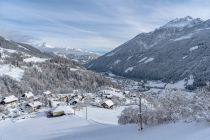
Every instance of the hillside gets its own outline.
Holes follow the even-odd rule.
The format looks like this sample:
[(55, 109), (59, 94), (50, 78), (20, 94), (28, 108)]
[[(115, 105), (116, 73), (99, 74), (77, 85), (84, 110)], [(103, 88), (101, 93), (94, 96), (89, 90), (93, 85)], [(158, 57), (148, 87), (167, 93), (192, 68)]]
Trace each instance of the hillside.
[(99, 57), (99, 55), (95, 53), (87, 51), (84, 51), (80, 49), (70, 48), (60, 48), (47, 45), (49, 44), (44, 43), (40, 45), (38, 45), (34, 46), (43, 52), (47, 52), (53, 55), (57, 55), (62, 56), (77, 62), (81, 64), (82, 65), (83, 65), (93, 60), (94, 60)]
[(138, 79), (151, 80), (160, 80), (164, 82), (168, 82), (172, 83), (177, 82), (183, 80), (188, 88), (194, 88), (200, 86), (206, 85), (206, 82), (210, 80), (210, 63), (209, 65), (210, 57), (210, 40), (209, 42), (210, 34), (210, 20), (204, 21), (200, 19), (194, 19), (190, 17), (184, 17), (186, 18), (175, 19), (169, 22), (165, 25), (151, 32), (147, 33), (142, 33), (108, 53), (102, 56), (86, 65), (88, 69), (94, 70), (100, 72), (111, 72), (114, 74), (126, 77)]
[[(24, 120), (10, 121), (12, 120), (0, 121), (0, 131), (2, 132), (1, 139), (4, 140), (11, 140), (15, 139), (20, 140), (25, 139), (38, 140), (36, 139), (43, 140), (58, 140), (56, 139), (63, 140), (71, 139), (80, 140), (106, 140), (110, 139), (111, 140), (115, 139), (126, 140), (130, 139), (135, 140), (169, 140), (167, 139), (174, 140), (209, 140), (210, 137), (209, 132), (209, 124), (204, 122), (198, 123), (186, 123), (182, 122), (162, 125), (153, 127), (146, 128), (142, 131), (138, 131), (138, 125), (124, 125), (124, 126), (101, 123), (94, 120), (86, 120), (83, 118), (75, 116), (67, 116), (49, 119), (39, 114), (35, 118)], [(40, 129), (40, 124), (42, 126)]]
[(46, 90), (56, 91), (54, 92), (67, 91), (77, 89), (89, 91), (94, 90), (98, 87), (109, 85), (113, 85), (110, 81), (104, 78), (100, 75), (87, 70), (75, 62), (65, 58), (41, 52), (41, 51), (29, 45), (8, 40), (7, 40), (0, 36), (0, 95), (3, 96), (7, 94), (21, 94), (28, 91), (32, 91), (37, 94)]

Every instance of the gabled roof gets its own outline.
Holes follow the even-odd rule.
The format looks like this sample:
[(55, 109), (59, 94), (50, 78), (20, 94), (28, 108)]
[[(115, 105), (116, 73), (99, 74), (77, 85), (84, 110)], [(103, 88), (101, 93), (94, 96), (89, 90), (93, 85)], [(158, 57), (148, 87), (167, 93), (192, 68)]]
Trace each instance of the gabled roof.
[(51, 91), (47, 91), (43, 92), (45, 95), (47, 95), (51, 94)]
[(110, 107), (114, 105), (113, 101), (111, 100), (106, 100), (104, 103)]
[(52, 110), (53, 113), (58, 112), (64, 111), (66, 114), (73, 114), (74, 112), (74, 110), (69, 106), (59, 106)]
[(33, 93), (31, 92), (27, 92), (23, 94), (26, 96), (24, 97), (30, 98), (34, 97)]
[(36, 101), (32, 103), (28, 103), (29, 106), (33, 107), (37, 107), (42, 105), (42, 103), (38, 101)]
[(13, 95), (9, 96), (8, 96), (2, 99), (4, 100), (1, 100), (5, 103), (8, 103), (13, 102), (18, 100), (18, 98)]

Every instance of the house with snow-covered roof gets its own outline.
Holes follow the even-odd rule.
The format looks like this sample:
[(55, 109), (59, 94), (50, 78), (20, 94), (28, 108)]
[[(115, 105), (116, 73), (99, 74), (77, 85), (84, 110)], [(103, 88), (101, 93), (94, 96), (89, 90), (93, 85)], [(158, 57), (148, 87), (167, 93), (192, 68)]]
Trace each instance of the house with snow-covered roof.
[(22, 97), (22, 98), (29, 99), (33, 99), (34, 98), (34, 94), (31, 92), (27, 92), (23, 94)]
[(42, 103), (38, 101), (33, 101), (35, 102), (28, 103), (26, 106), (27, 109), (28, 107), (28, 110), (32, 111), (36, 111), (36, 110), (41, 108), (42, 104)]
[(46, 91), (44, 91), (43, 94), (46, 98), (52, 98), (53, 96), (52, 92), (48, 90)]
[(17, 106), (18, 98), (13, 95), (5, 97), (1, 100), (0, 104), (10, 107), (14, 107)]
[(74, 113), (74, 109), (73, 109), (69, 106), (58, 106), (56, 107), (50, 111), (48, 112), (47, 113), (47, 117), (57, 117), (65, 115), (73, 115)]
[(51, 95), (53, 93), (50, 91), (44, 91), (43, 94), (46, 95)]
[(114, 105), (114, 102), (111, 100), (106, 100), (102, 102), (101, 106), (108, 109), (112, 109)]

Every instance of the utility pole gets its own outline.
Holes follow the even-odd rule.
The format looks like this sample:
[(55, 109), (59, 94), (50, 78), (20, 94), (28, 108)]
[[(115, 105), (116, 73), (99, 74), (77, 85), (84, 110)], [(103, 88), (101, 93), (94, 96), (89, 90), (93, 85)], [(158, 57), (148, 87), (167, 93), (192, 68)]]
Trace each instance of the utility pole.
[(86, 107), (85, 105), (86, 115), (86, 121), (88, 118), (88, 112), (87, 108), (89, 99), (88, 99), (86, 96), (84, 100)]
[(143, 130), (143, 124), (142, 111), (142, 103), (141, 105), (142, 96), (140, 92), (139, 97), (139, 126), (140, 124), (139, 128), (140, 126), (139, 130)]
[(87, 102), (86, 105), (86, 121), (87, 119), (87, 114), (88, 116), (87, 111)]
[(74, 117), (76, 114), (76, 106), (73, 107), (74, 111)]

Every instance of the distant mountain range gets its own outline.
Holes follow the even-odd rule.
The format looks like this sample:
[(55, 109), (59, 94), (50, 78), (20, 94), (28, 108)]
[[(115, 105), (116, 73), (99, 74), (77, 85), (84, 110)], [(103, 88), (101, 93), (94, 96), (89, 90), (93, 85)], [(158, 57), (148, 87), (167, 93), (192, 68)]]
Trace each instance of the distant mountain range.
[[(126, 77), (138, 79), (151, 80), (160, 80), (164, 82), (177, 82), (181, 80), (185, 80), (187, 88), (193, 88), (206, 85), (208, 80), (210, 82), (210, 20), (203, 21), (203, 20), (199, 18), (193, 19), (195, 18), (189, 17), (175, 19), (169, 22), (163, 26), (151, 32), (147, 33), (141, 33), (132, 39), (121, 45), (112, 51), (87, 64), (86, 67), (89, 69), (94, 70), (100, 72), (111, 72), (114, 74)], [(189, 79), (192, 84), (187, 85)]]
[(49, 46), (45, 43), (41, 44), (43, 45), (37, 46), (35, 47), (37, 48), (43, 52), (47, 52), (53, 54), (61, 56), (66, 57), (83, 65), (84, 64), (85, 64), (93, 60), (94, 60), (100, 56), (96, 53), (88, 51), (84, 51), (80, 49), (70, 48), (61, 48)]

